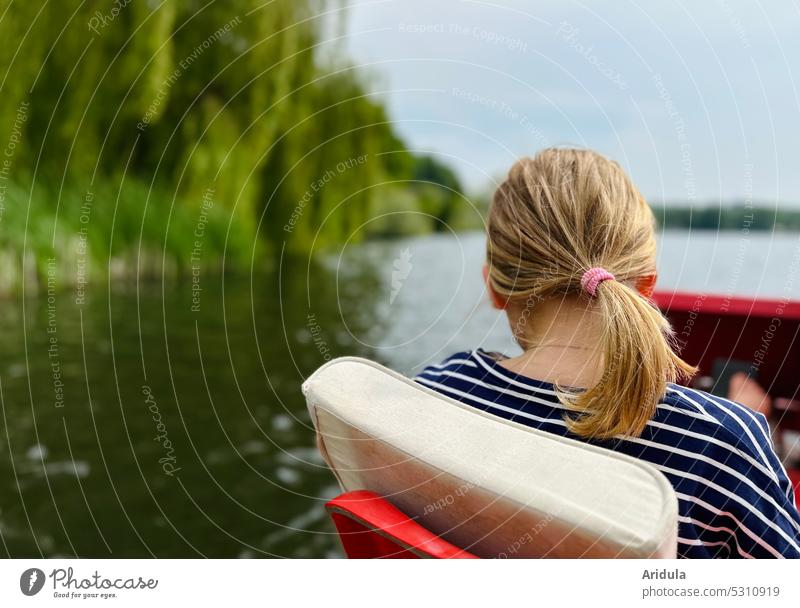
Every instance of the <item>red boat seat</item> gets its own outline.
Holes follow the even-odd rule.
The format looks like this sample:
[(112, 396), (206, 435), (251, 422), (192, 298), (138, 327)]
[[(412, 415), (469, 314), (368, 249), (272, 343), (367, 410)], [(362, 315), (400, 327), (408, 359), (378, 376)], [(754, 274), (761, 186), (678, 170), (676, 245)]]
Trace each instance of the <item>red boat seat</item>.
[(377, 558), (427, 558), (450, 559), (477, 558), (474, 555), (455, 546), (424, 528), (381, 497), (372, 492), (362, 490), (344, 493), (326, 504), (326, 509), (334, 522), (346, 555), (352, 559)]

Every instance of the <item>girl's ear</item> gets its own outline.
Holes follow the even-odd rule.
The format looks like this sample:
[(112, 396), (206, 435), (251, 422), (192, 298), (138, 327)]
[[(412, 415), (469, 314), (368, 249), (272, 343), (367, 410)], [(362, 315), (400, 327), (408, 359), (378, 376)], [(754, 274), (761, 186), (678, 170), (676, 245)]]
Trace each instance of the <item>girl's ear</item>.
[(495, 309), (502, 310), (506, 309), (507, 305), (507, 300), (498, 295), (494, 290), (489, 280), (489, 267), (485, 264), (482, 270), (483, 277), (490, 300), (491, 304)]
[(647, 299), (651, 298), (654, 290), (658, 274), (654, 273), (638, 278), (635, 285), (637, 290)]

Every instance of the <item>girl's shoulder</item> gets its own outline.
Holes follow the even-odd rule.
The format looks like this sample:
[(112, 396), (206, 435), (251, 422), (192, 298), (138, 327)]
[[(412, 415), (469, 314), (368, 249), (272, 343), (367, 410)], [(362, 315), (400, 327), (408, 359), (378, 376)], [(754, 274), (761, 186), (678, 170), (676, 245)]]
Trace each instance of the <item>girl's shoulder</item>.
[(433, 371), (453, 370), (460, 367), (477, 368), (477, 363), (474, 357), (474, 351), (461, 351), (452, 354), (437, 363), (425, 366), (420, 373), (425, 373)]
[(687, 418), (689, 431), (694, 426), (696, 430), (733, 443), (739, 449), (762, 460), (766, 457), (765, 449), (772, 449), (770, 430), (765, 416), (737, 402), (696, 389), (674, 384), (668, 384), (666, 393), (659, 408), (659, 414), (668, 416), (672, 413), (681, 414)]
[[(499, 362), (509, 357), (499, 352), (487, 351), (481, 348), (471, 350), (455, 352), (438, 363), (426, 366), (418, 375), (448, 375), (452, 373), (458, 373), (476, 377), (495, 377), (507, 380), (506, 376), (517, 376), (500, 366)], [(531, 382), (537, 381), (525, 378)]]
[(769, 429), (766, 418), (763, 414), (754, 411), (742, 404), (701, 390), (675, 384), (668, 383), (664, 402), (674, 407), (688, 412), (692, 412), (701, 418), (731, 430), (740, 430), (744, 427), (750, 430), (769, 434)]

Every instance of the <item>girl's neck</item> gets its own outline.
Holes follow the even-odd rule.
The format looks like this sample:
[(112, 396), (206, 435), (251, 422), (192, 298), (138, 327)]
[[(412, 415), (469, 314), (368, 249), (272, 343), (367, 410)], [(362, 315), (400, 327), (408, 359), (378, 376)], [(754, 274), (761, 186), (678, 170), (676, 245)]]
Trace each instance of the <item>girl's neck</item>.
[(500, 364), (518, 374), (559, 385), (579, 388), (592, 386), (598, 382), (602, 374), (601, 363), (602, 359), (599, 350), (601, 328), (596, 314), (586, 300), (576, 296), (566, 296), (561, 298), (544, 301), (536, 304), (535, 309), (525, 310), (524, 305), (510, 305), (507, 311), (511, 328), (517, 341), (524, 351), (521, 355), (504, 360)]

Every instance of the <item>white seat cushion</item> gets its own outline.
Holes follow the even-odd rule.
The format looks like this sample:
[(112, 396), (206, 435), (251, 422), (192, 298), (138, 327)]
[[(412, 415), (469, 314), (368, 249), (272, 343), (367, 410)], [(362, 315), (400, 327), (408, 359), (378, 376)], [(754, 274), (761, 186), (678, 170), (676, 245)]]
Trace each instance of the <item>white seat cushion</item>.
[(677, 499), (667, 479), (651, 465), (621, 454), (526, 427), (483, 412), (439, 394), (373, 362), (356, 358), (339, 358), (324, 365), (304, 383), (303, 389), (317, 432), (321, 451), (345, 491), (364, 489), (378, 493), (433, 532), (480, 557), (675, 557), (677, 543)]

